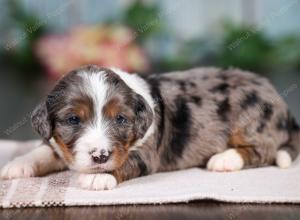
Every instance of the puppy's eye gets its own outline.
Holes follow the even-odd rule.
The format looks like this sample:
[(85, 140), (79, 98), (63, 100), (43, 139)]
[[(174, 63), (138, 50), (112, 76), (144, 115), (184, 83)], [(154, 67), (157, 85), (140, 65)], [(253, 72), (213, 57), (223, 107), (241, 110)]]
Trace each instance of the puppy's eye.
[(127, 120), (124, 116), (121, 115), (117, 115), (116, 119), (116, 123), (119, 125), (123, 125), (127, 124), (128, 121)]
[(73, 116), (69, 117), (67, 121), (68, 121), (69, 124), (73, 125), (77, 125), (81, 122), (79, 117), (77, 116)]

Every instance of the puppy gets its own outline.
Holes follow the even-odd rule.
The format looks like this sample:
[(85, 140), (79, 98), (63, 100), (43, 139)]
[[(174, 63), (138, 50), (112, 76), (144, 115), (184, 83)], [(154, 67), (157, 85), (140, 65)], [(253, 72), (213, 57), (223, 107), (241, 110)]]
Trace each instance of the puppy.
[(144, 78), (115, 69), (101, 68), (93, 65), (83, 67), (71, 72), (59, 82), (43, 103), (36, 108), (32, 115), (32, 126), (44, 140), (44, 144), (26, 155), (15, 159), (4, 167), (1, 172), (2, 178), (8, 179), (39, 176), (69, 168), (81, 173), (78, 180), (81, 187), (92, 190), (102, 190), (115, 188), (117, 184), (130, 179), (159, 172), (177, 170), (195, 167), (205, 167), (212, 171), (236, 171), (244, 168), (265, 166), (275, 164), (282, 168), (288, 168), (297, 155), (300, 137), (298, 125), (289, 112), (285, 103), (267, 79), (258, 76), (251, 73), (234, 69), (224, 70), (213, 68), (199, 68), (186, 71), (155, 75)]

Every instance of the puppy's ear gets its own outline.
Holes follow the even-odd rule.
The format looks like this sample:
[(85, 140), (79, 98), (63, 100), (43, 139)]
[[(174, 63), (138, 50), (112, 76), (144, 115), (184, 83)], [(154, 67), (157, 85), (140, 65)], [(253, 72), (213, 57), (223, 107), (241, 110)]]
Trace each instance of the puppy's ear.
[(146, 132), (150, 126), (152, 122), (153, 118), (153, 113), (149, 105), (141, 95), (137, 94), (136, 94), (134, 98), (136, 119), (135, 120), (135, 126), (138, 138), (143, 138)]
[(45, 139), (49, 140), (51, 138), (52, 134), (52, 126), (49, 117), (48, 110), (46, 104), (46, 102), (43, 102), (36, 107), (31, 116), (31, 123), (34, 129), (39, 135)]

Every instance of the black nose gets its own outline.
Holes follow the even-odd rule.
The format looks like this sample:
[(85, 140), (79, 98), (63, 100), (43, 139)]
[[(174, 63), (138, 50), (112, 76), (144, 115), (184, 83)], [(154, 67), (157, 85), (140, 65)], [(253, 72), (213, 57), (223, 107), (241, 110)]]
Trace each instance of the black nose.
[(95, 163), (102, 164), (107, 162), (108, 161), (111, 154), (111, 152), (109, 152), (101, 151), (101, 154), (98, 156), (92, 155), (92, 159)]

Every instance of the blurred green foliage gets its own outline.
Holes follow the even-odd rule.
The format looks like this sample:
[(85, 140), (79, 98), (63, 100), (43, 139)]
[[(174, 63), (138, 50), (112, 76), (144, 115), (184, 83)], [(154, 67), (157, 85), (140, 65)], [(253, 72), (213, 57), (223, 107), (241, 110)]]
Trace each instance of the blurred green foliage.
[(163, 24), (162, 19), (162, 14), (160, 13), (160, 9), (158, 5), (156, 4), (145, 4), (140, 0), (135, 0), (124, 12), (122, 22), (126, 25), (130, 27), (136, 32), (137, 40), (141, 42), (145, 41), (145, 40), (153, 34), (159, 32), (162, 28)]
[(9, 20), (13, 23), (19, 34), (18, 38), (8, 44), (6, 49), (7, 51), (4, 55), (4, 60), (13, 67), (20, 76), (30, 82), (32, 78), (39, 76), (40, 67), (38, 62), (34, 55), (33, 50), (34, 44), (39, 37), (45, 32), (46, 28), (45, 26), (37, 26), (38, 24), (39, 18), (30, 11), (25, 11), (23, 7), (21, 6), (19, 1), (15, 0), (11, 0), (7, 2), (9, 10)]
[(300, 66), (300, 37), (295, 35), (291, 35), (280, 37), (276, 39), (269, 37), (261, 30), (255, 27), (233, 25), (232, 23), (226, 23), (224, 26), (224, 37), (222, 40), (221, 46), (218, 52), (217, 63), (221, 66), (225, 67), (234, 66), (253, 71), (269, 74), (273, 72), (298, 71)]
[(217, 64), (223, 67), (228, 67), (232, 66), (239, 67), (243, 69), (260, 72), (265, 72), (270, 69), (271, 61), (271, 57), (274, 52), (275, 48), (271, 41), (265, 34), (254, 27), (249, 27), (245, 26), (241, 27), (230, 24), (224, 24), (224, 36), (221, 43), (217, 56)]
[(168, 70), (183, 69), (195, 66), (204, 66), (211, 65), (223, 67), (223, 68), (236, 67), (256, 72), (262, 74), (266, 74), (290, 72), (296, 72), (300, 70), (300, 36), (294, 35), (289, 35), (277, 38), (273, 38), (269, 36), (262, 30), (255, 27), (234, 24), (230, 22), (226, 22), (223, 26), (223, 34), (217, 39), (206, 38), (196, 39), (182, 43), (178, 51), (173, 57), (169, 57), (159, 63), (160, 67), (157, 69)]
[(300, 69), (300, 36), (286, 36), (284, 37), (274, 41), (274, 45), (275, 49), (271, 57), (271, 61), (274, 71), (286, 72), (289, 71), (299, 71)]

